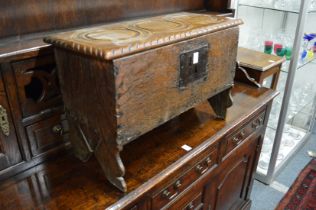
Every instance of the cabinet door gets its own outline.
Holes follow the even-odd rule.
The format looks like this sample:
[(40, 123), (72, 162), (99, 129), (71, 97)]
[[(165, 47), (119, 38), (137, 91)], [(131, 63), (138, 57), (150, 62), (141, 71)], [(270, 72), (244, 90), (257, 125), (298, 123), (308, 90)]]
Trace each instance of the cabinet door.
[(18, 163), (22, 161), (22, 159), (17, 140), (15, 130), (15, 128), (13, 124), (10, 109), (8, 102), (6, 93), (1, 73), (0, 74), (0, 170), (2, 170)]
[(246, 203), (247, 199), (247, 193), (251, 181), (255, 163), (257, 151), (261, 136), (255, 135), (255, 134), (250, 136), (228, 157), (224, 161), (219, 169), (219, 173), (211, 183), (216, 183), (212, 190), (211, 201), (214, 204), (212, 209), (221, 210), (235, 209), (239, 209)]

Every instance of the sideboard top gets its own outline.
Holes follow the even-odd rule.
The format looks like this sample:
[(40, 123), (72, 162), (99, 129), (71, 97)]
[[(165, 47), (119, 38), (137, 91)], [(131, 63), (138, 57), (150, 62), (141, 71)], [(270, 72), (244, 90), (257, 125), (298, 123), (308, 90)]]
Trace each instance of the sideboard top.
[[(204, 148), (217, 142), (225, 135), (232, 133), (233, 129), (241, 125), (261, 109), (276, 96), (277, 92), (270, 89), (252, 87), (246, 84), (236, 83), (232, 91), (234, 103), (228, 110), (227, 120), (218, 120), (207, 102), (202, 104), (144, 135), (126, 146), (122, 152), (122, 159), (126, 166), (127, 183), (129, 191), (128, 195), (120, 192), (107, 182), (100, 167), (94, 158), (85, 163), (76, 160), (72, 154), (61, 156), (50, 161), (44, 162), (37, 166), (23, 172), (8, 180), (0, 182), (0, 197), (2, 210), (11, 209), (103, 209), (122, 209), (145, 194), (154, 185), (158, 183), (169, 174), (174, 173), (177, 168)], [(194, 149), (188, 152), (180, 147), (187, 144)], [(39, 199), (34, 200), (34, 196)]]
[(211, 15), (185, 12), (177, 13), (135, 20), (109, 24), (61, 33), (56, 34), (45, 38), (45, 41), (59, 47), (67, 49), (87, 55), (94, 56), (103, 59), (110, 60), (128, 55), (137, 52), (165, 45), (220, 30), (236, 26), (242, 24), (242, 20)]

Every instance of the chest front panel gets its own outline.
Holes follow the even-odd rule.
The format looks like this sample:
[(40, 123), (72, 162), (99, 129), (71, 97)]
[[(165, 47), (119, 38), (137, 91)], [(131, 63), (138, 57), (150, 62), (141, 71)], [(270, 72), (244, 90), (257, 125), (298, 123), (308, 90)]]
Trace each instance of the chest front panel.
[[(196, 38), (163, 47), (114, 60), (114, 70), (116, 74), (115, 84), (116, 88), (116, 109), (119, 114), (117, 120), (119, 131), (123, 142), (125, 143), (154, 128), (172, 118), (191, 108), (197, 104), (232, 86), (235, 69), (234, 68), (236, 55), (238, 35), (238, 28), (236, 27)], [(181, 56), (186, 56), (184, 65)]]

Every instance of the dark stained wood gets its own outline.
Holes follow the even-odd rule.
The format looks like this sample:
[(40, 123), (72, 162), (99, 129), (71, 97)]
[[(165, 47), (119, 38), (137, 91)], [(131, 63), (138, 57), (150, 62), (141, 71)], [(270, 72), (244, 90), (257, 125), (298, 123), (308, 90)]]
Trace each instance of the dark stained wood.
[[(149, 196), (154, 195), (176, 181), (178, 176), (184, 174), (189, 169), (196, 166), (199, 162), (194, 161), (194, 157), (201, 156), (209, 148), (226, 140), (231, 134), (239, 131), (242, 126), (255, 121), (266, 108), (267, 105), (277, 93), (264, 88), (254, 88), (240, 84), (236, 84), (232, 91), (234, 105), (228, 109), (226, 120), (217, 120), (210, 106), (206, 103), (200, 105), (143, 136), (125, 147), (122, 153), (122, 158), (126, 167), (128, 194), (122, 193), (106, 182), (101, 169), (99, 169), (97, 161), (93, 158), (88, 163), (80, 163), (70, 154), (42, 164), (1, 183), (0, 190), (0, 209), (31, 209), (38, 208), (61, 209), (103, 209), (107, 207), (111, 209), (139, 209), (150, 209), (150, 201)], [(242, 187), (243, 202), (237, 200), (236, 204), (249, 205), (247, 184), (252, 177), (256, 164), (253, 157), (258, 157), (259, 150), (257, 149), (259, 136), (263, 135), (264, 127), (262, 127), (240, 144), (237, 149), (222, 161), (218, 159), (218, 166), (205, 173), (186, 191), (175, 198), (169, 205), (185, 207), (192, 201), (205, 204), (206, 209), (210, 204), (213, 210), (214, 206), (215, 197), (212, 197), (213, 190), (218, 188), (218, 180), (225, 181), (225, 186), (229, 186), (223, 178), (233, 163), (242, 165), (241, 169), (244, 169), (243, 160), (247, 160), (247, 172), (242, 177), (243, 183), (241, 187), (239, 182), (230, 189), (234, 191), (233, 197), (239, 194)], [(188, 152), (180, 148), (185, 143), (194, 149)], [(241, 176), (242, 172), (237, 169), (235, 174)], [(188, 200), (187, 194), (192, 195)], [(202, 192), (202, 201), (199, 197)], [(234, 201), (230, 204), (235, 205)], [(225, 193), (221, 194), (225, 197)]]
[(214, 188), (216, 200), (214, 204), (216, 210), (239, 209), (244, 204), (249, 180), (252, 179), (252, 167), (255, 163), (255, 156), (257, 149), (257, 145), (259, 145), (261, 136), (257, 134), (253, 134), (242, 144), (241, 144), (240, 148), (227, 159), (222, 163), (222, 169), (216, 177), (213, 183), (213, 188)]
[[(50, 129), (46, 127), (49, 123), (51, 118), (58, 118), (63, 109), (62, 105), (53, 100), (46, 100), (38, 104), (25, 99), (23, 93), (24, 83), (31, 78), (23, 77), (27, 75), (20, 74), (23, 70), (23, 64), (18, 72), (14, 70), (15, 63), (33, 63), (35, 67), (40, 66), (47, 61), (46, 56), (53, 58), (53, 51), (51, 46), (43, 42), (42, 38), (53, 33), (75, 27), (90, 26), (93, 24), (106, 23), (127, 19), (183, 11), (191, 11), (223, 16), (228, 14), (229, 10), (224, 14), (214, 10), (210, 11), (205, 11), (205, 4), (208, 1), (198, 0), (185, 0), (157, 1), (149, 0), (145, 2), (141, 0), (129, 1), (107, 1), (95, 0), (87, 2), (80, 0), (35, 1), (35, 0), (26, 1), (14, 0), (0, 0), (0, 10), (1, 14), (0, 21), (0, 59), (1, 71), (6, 94), (12, 117), (12, 123), (16, 130), (16, 135), (13, 142), (17, 141), (16, 154), (17, 158), (22, 158), (21, 162), (4, 170), (0, 171), (0, 180), (22, 171), (39, 163), (50, 157), (58, 156), (63, 149), (63, 145), (56, 142), (63, 142), (62, 138), (53, 138), (57, 135), (48, 136), (47, 139), (54, 142), (55, 147), (47, 147), (35, 156), (32, 153), (32, 149), (37, 146), (32, 144), (37, 141), (31, 141), (27, 132), (27, 128), (37, 128), (35, 129), (49, 132)], [(27, 107), (23, 106), (26, 101)]]
[[(231, 104), (228, 89), (232, 88), (235, 69), (235, 63), (239, 30), (236, 26), (243, 23), (239, 20), (233, 20), (223, 17), (181, 12), (173, 14), (124, 22), (62, 33), (44, 39), (55, 46), (55, 53), (64, 103), (71, 121), (76, 123), (77, 130), (71, 130), (82, 134), (82, 140), (77, 139), (78, 144), (82, 145), (86, 144), (89, 151), (94, 151), (107, 178), (122, 191), (126, 191), (126, 185), (124, 179), (125, 170), (119, 154), (124, 145), (202, 102), (218, 94), (217, 98), (210, 99), (210, 103), (215, 105), (215, 111), (222, 120), (226, 115), (226, 110)], [(192, 50), (192, 55), (188, 57), (189, 63), (193, 63), (193, 52), (203, 48), (203, 53), (199, 52), (199, 64), (190, 64), (193, 68), (185, 67), (181, 62), (181, 57), (186, 53)], [(179, 74), (180, 68), (190, 73), (192, 80), (184, 86), (179, 84), (184, 81)], [(79, 145), (76, 150), (80, 159), (86, 159), (88, 150), (78, 151)], [(202, 68), (201, 77), (197, 77), (198, 68)], [(224, 90), (225, 94), (219, 94)]]
[(17, 90), (20, 104), (22, 112), (24, 118), (37, 114), (52, 107), (60, 106), (62, 103), (57, 76), (57, 71), (53, 55), (46, 55), (48, 56), (38, 57), (34, 58), (12, 63), (12, 68), (14, 72), (17, 86)]
[(21, 40), (13, 42), (3, 42), (3, 47), (1, 44), (0, 47), (0, 61), (1, 63), (6, 62), (17, 61), (22, 60), (28, 58), (32, 58), (43, 55), (50, 54), (52, 55), (53, 51), (49, 44), (43, 42), (43, 37), (39, 37), (41, 38), (35, 38), (31, 39)]
[[(18, 140), (17, 140), (15, 127), (13, 123), (13, 120), (10, 107), (7, 98), (7, 96), (4, 83), (3, 82), (3, 78), (1, 72), (0, 73), (0, 102), (1, 108), (5, 114), (6, 115), (2, 116), (1, 117), (3, 121), (5, 117), (6, 118), (7, 124), (9, 131), (9, 133), (5, 133), (1, 126), (0, 127), (0, 171), (17, 164), (22, 161), (22, 157), (21, 152), (18, 145)], [(1, 67), (0, 65), (0, 69), (1, 71)]]
[(26, 131), (28, 136), (29, 144), (30, 142), (31, 148), (32, 156), (38, 156), (55, 147), (57, 147), (65, 143), (65, 137), (63, 136), (67, 135), (68, 131), (65, 125), (65, 118), (62, 122), (61, 116), (57, 114), (52, 117), (49, 118), (38, 122), (33, 124), (26, 127)]
[(230, 94), (231, 89), (229, 88), (222, 92), (208, 99), (208, 100), (214, 111), (219, 119), (225, 119), (227, 110), (228, 107), (232, 106), (233, 102), (231, 96), (231, 92)]
[(140, 17), (187, 10), (200, 10), (204, 9), (204, 0), (158, 0), (160, 1), (150, 0), (145, 1), (139, 0), (128, 1), (120, 0), (106, 0), (108, 1), (98, 0), (89, 1), (81, 0), (53, 0), (55, 1), (45, 0), (42, 1), (32, 0), (25, 1), (21, 0), (0, 0), (0, 13), (2, 14), (0, 18), (0, 38), (11, 36), (17, 36), (37, 32), (48, 31), (86, 25), (90, 25), (98, 23), (114, 21), (135, 17)]
[[(65, 150), (65, 145), (70, 146), (66, 141), (65, 144), (55, 144), (56, 147), (50, 148), (44, 152), (39, 154), (36, 156), (32, 155), (31, 148), (37, 145), (31, 145), (28, 136), (26, 132), (26, 127), (45, 119), (49, 118), (56, 114), (60, 117), (60, 115), (63, 109), (60, 107), (51, 107), (36, 114), (27, 118), (23, 118), (22, 112), (20, 107), (20, 103), (17, 91), (17, 86), (14, 72), (10, 63), (1, 63), (1, 72), (4, 78), (0, 81), (4, 84), (8, 102), (10, 106), (10, 109), (12, 117), (11, 118), (14, 124), (13, 126), (16, 130), (15, 138), (18, 143), (15, 147), (20, 150), (14, 154), (18, 157), (21, 156), (22, 160), (18, 163), (4, 170), (0, 170), (0, 181), (9, 177), (35, 165), (45, 160), (50, 156), (59, 154)], [(59, 139), (56, 141), (61, 142)], [(42, 125), (46, 125), (44, 122)]]

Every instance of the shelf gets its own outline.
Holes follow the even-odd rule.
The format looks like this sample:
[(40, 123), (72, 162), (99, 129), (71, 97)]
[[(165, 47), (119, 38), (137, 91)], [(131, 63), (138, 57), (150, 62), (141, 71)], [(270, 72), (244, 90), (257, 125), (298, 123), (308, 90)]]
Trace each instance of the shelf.
[(305, 66), (309, 64), (314, 63), (315, 60), (316, 62), (316, 55), (314, 58), (304, 63), (300, 64), (299, 64), (297, 69), (300, 69)]
[[(282, 9), (276, 8), (271, 5), (270, 6), (268, 5), (261, 6), (259, 5), (255, 5), (243, 3), (239, 3), (239, 6), (251, 7), (253, 8), (264, 9), (276, 11), (280, 12), (284, 12), (296, 14), (299, 14), (299, 11), (294, 10)], [(316, 15), (316, 10), (312, 10), (308, 11), (308, 13), (315, 13)]]
[[(310, 64), (315, 64), (316, 58), (315, 56), (314, 58), (310, 60), (303, 63), (299, 63), (297, 69), (297, 70), (301, 69), (306, 66)], [(284, 68), (282, 68), (281, 71), (285, 73), (288, 73), (288, 67)], [(289, 65), (290, 61), (286, 61), (282, 64), (285, 65)]]
[[(276, 167), (278, 168), (286, 162), (286, 161), (293, 152), (297, 151), (298, 147), (304, 142), (304, 140), (308, 134), (307, 132), (301, 129), (294, 126), (288, 125), (286, 125), (284, 130), (279, 153), (277, 158)], [(260, 174), (266, 175), (269, 166), (270, 158), (274, 141), (274, 137), (276, 133), (276, 130), (272, 128), (268, 127), (267, 128), (265, 138), (262, 147), (261, 156), (260, 154), (257, 170)]]

